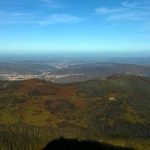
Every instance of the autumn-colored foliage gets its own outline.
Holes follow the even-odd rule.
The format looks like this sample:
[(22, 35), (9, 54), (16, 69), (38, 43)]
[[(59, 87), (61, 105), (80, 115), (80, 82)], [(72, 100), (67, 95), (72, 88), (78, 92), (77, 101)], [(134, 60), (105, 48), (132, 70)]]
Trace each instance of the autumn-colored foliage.
[[(88, 137), (87, 134), (90, 134), (89, 138), (92, 138), (100, 140), (100, 138), (120, 139), (141, 138), (147, 139), (150, 135), (150, 120), (149, 116), (150, 112), (150, 104), (149, 100), (150, 96), (150, 79), (145, 77), (130, 76), (122, 75), (114, 75), (105, 80), (99, 80), (76, 83), (64, 84), (58, 84), (35, 79), (23, 81), (0, 81), (0, 149), (20, 150), (20, 147), (24, 141), (28, 144), (21, 150), (27, 150), (26, 147), (28, 147), (28, 150), (33, 149), (33, 145), (36, 147), (47, 143), (50, 137), (53, 138), (66, 134), (70, 137), (74, 135), (78, 134), (78, 137)], [(53, 131), (56, 131), (54, 135), (53, 137)], [(16, 140), (12, 138), (16, 136)], [(18, 148), (14, 146), (18, 144)], [(65, 133), (66, 129), (68, 133)]]

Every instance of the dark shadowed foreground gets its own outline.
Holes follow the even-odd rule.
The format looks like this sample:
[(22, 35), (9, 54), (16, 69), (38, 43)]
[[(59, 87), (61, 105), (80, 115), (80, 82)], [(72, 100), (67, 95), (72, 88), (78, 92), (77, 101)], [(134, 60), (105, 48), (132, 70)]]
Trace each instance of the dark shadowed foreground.
[(134, 149), (128, 148), (126, 148), (118, 147), (106, 144), (102, 144), (98, 142), (92, 141), (79, 141), (76, 139), (70, 139), (60, 138), (58, 139), (57, 139), (53, 141), (52, 141), (42, 150), (58, 150), (56, 149), (65, 150), (88, 150), (86, 149), (93, 150), (132, 150)]

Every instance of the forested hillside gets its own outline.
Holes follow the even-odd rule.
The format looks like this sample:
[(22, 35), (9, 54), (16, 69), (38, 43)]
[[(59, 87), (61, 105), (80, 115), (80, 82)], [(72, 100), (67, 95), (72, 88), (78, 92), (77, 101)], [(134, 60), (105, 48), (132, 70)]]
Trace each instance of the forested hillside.
[(141, 150), (150, 148), (150, 143), (149, 139), (150, 135), (150, 79), (145, 77), (131, 76), (116, 74), (104, 80), (97, 80), (66, 84), (58, 84), (35, 79), (34, 80), (18, 81), (0, 81), (0, 149), (5, 150), (39, 150), (51, 140), (62, 136), (68, 138), (89, 139), (121, 146), (132, 147)]

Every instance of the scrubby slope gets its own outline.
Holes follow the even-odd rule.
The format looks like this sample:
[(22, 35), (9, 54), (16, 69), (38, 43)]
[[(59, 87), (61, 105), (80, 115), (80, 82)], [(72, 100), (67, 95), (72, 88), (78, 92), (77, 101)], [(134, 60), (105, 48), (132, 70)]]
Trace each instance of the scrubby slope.
[[(132, 138), (141, 138), (147, 140), (150, 136), (150, 120), (149, 116), (150, 112), (150, 80), (149, 78), (116, 74), (116, 75), (111, 76), (105, 80), (99, 80), (67, 84), (57, 84), (40, 80), (31, 80), (14, 82), (0, 81), (0, 125), (1, 138), (2, 143), (5, 143), (4, 135), (13, 132), (17, 137), (17, 129), (22, 129), (21, 133), (31, 128), (36, 129), (31, 136), (30, 132), (26, 137), (30, 136), (34, 139), (39, 133), (35, 131), (40, 131), (39, 135), (45, 128), (48, 132), (52, 130), (58, 131), (62, 131), (61, 136), (66, 132), (70, 135), (76, 133), (82, 137), (88, 137), (100, 140), (100, 137), (116, 139), (117, 138), (123, 138), (127, 139)], [(45, 139), (45, 143), (48, 139), (48, 133), (44, 132), (39, 138)], [(58, 132), (58, 138), (60, 132)], [(9, 137), (11, 138), (12, 133)]]

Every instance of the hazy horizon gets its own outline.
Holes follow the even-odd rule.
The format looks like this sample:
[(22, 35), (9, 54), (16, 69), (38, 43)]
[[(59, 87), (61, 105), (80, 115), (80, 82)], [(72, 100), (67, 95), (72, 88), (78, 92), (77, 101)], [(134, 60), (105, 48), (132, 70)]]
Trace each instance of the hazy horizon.
[(93, 51), (92, 53), (92, 49), (91, 51), (69, 51), (71, 52), (67, 51), (58, 51), (60, 52), (55, 51), (47, 52), (48, 53), (44, 52), (22, 52), (24, 53), (16, 52), (10, 52), (12, 53), (7, 52), (3, 52), (1, 53), (0, 51), (0, 57), (16, 56), (20, 57), (18, 56), (26, 56), (24, 57), (32, 56), (30, 57), (35, 56), (41, 56), (39, 57), (45, 56), (49, 57), (50, 56), (58, 56), (65, 57), (69, 56), (78, 57), (78, 56), (83, 57), (81, 56), (85, 57), (87, 56), (91, 57), (95, 56), (93, 57), (150, 57), (150, 52), (148, 51), (128, 51), (130, 52), (126, 51)]

